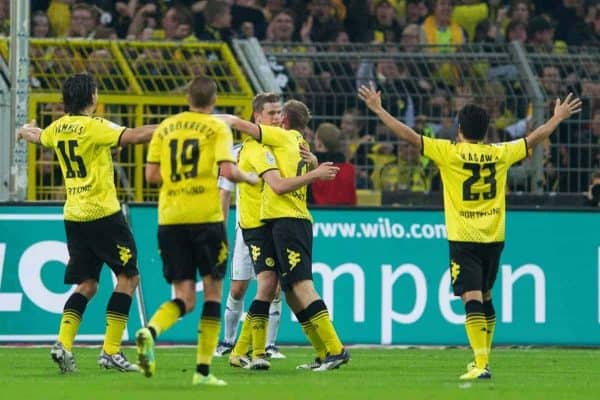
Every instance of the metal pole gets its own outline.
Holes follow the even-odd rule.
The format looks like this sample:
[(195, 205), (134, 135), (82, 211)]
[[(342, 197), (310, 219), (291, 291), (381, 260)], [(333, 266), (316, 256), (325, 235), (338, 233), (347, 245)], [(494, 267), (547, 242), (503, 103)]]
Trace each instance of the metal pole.
[[(512, 42), (509, 47), (511, 53), (525, 85), (527, 93), (531, 100), (533, 112), (532, 119), (532, 126), (536, 127), (540, 125), (544, 122), (546, 105), (545, 96), (539, 83), (537, 77), (530, 64), (525, 50), (522, 44), (516, 42)], [(542, 194), (544, 181), (543, 162), (543, 145), (538, 145), (533, 150), (532, 160), (533, 168), (531, 176), (531, 193), (536, 194)]]
[(9, 178), (9, 188), (11, 200), (16, 201), (22, 201), (26, 199), (27, 179), (27, 144), (23, 141), (16, 142), (15, 136), (17, 128), (27, 122), (28, 116), (28, 98), (29, 66), (28, 47), (29, 33), (30, 1), (11, 1), (10, 8), (11, 35), (10, 46), (10, 56), (11, 108), (10, 130), (6, 134), (12, 136), (10, 140), (12, 152), (10, 177)]

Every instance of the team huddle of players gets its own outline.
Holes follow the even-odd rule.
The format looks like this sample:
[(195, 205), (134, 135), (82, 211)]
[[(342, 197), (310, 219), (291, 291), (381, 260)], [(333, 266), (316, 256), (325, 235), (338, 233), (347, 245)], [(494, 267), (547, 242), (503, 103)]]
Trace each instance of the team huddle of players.
[[(227, 383), (209, 372), (213, 356), (229, 353), (230, 366), (259, 370), (270, 369), (270, 358), (284, 357), (274, 345), (281, 312), (280, 289), (315, 351), (315, 360), (297, 367), (317, 371), (336, 369), (350, 361), (350, 355), (341, 342), (330, 319), (327, 307), (316, 291), (312, 279), (312, 218), (306, 203), (307, 185), (316, 180), (334, 180), (339, 168), (330, 163), (319, 163), (302, 136), (311, 115), (304, 104), (293, 99), (283, 103), (277, 94), (262, 93), (253, 98), (253, 123), (231, 115), (212, 115), (217, 95), (216, 83), (204, 76), (191, 81), (186, 94), (190, 110), (165, 119), (161, 124), (129, 129), (93, 116), (98, 100), (96, 84), (88, 74), (77, 74), (66, 80), (62, 90), (66, 114), (43, 130), (30, 123), (20, 128), (18, 137), (55, 149), (64, 177), (67, 194), (64, 215), (69, 257), (64, 283), (78, 285), (65, 304), (57, 340), (50, 353), (62, 373), (77, 371), (72, 348), (86, 304), (96, 293), (101, 266), (106, 263), (117, 276), (117, 284), (107, 306), (105, 338), (97, 364), (122, 371), (141, 371), (148, 378), (156, 373), (155, 343), (159, 336), (195, 307), (197, 275), (203, 282), (203, 306), (198, 328), (196, 368), (191, 382), (196, 385), (223, 386)], [(570, 95), (562, 102), (557, 99), (553, 117), (525, 138), (506, 143), (484, 144), (490, 116), (480, 107), (468, 104), (458, 113), (459, 135), (457, 142), (422, 137), (382, 109), (380, 93), (372, 86), (362, 86), (357, 96), (400, 138), (409, 142), (439, 166), (444, 184), (444, 201), (450, 251), (450, 267), (454, 291), (465, 303), (467, 336), (475, 358), (460, 379), (490, 379), (489, 358), (495, 324), (491, 293), (504, 243), (506, 175), (510, 166), (527, 156), (528, 150), (548, 137), (562, 121), (580, 110), (581, 102)], [(121, 338), (127, 322), (132, 296), (139, 281), (135, 241), (120, 209), (113, 178), (111, 147), (149, 142), (145, 174), (147, 182), (161, 184), (158, 209), (158, 241), (165, 279), (173, 288), (174, 298), (163, 303), (136, 336), (138, 363), (130, 363), (121, 351)], [(232, 284), (225, 314), (225, 341), (218, 346), (221, 323), (222, 282), (227, 270), (228, 248), (224, 220), (233, 183), (237, 183), (236, 231), (232, 270)], [(237, 325), (243, 310), (243, 298), (250, 279), (257, 279), (257, 293), (247, 313), (236, 341)], [(244, 133), (244, 139), (233, 156), (231, 127)], [(486, 155), (475, 162), (469, 154)]]

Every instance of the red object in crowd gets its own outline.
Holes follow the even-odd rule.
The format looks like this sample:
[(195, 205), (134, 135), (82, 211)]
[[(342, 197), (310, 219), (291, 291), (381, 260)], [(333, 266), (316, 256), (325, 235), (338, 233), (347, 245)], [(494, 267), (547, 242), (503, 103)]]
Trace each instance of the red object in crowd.
[(356, 190), (356, 174), (354, 165), (347, 162), (335, 163), (333, 164), (341, 169), (333, 181), (323, 181), (319, 180), (315, 181), (311, 184), (313, 199), (313, 204), (320, 205), (355, 205), (357, 201)]

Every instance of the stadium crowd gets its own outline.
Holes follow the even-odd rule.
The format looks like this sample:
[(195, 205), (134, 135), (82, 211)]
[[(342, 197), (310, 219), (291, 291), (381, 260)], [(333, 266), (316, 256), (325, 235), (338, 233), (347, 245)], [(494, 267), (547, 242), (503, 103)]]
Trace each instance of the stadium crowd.
[[(511, 42), (520, 42), (529, 52), (557, 55), (596, 49), (600, 43), (600, 0), (594, 0), (490, 0), (367, 0), (136, 0), (122, 1), (100, 0), (32, 0), (31, 36), (35, 38), (58, 37), (147, 41), (161, 40), (189, 42), (218, 40), (230, 43), (233, 38), (256, 38), (264, 44), (267, 56), (272, 52), (342, 51), (360, 43), (372, 44), (379, 53), (407, 52), (457, 52), (463, 49), (493, 52)], [(287, 97), (300, 99), (310, 106), (315, 118), (307, 135), (317, 145), (314, 133), (322, 122), (334, 122), (339, 128), (327, 126), (322, 129), (329, 141), (341, 141), (344, 161), (356, 166), (356, 188), (424, 192), (440, 190), (439, 175), (435, 166), (411, 147), (394, 139), (385, 126), (373, 122), (354, 96), (357, 86), (368, 81), (375, 81), (385, 96), (386, 107), (420, 132), (428, 136), (454, 138), (457, 132), (456, 113), (466, 103), (475, 101), (484, 105), (494, 120), (487, 137), (492, 142), (526, 136), (531, 129), (532, 106), (516, 72), (493, 65), (464, 66), (448, 63), (433, 66), (425, 63), (401, 64), (391, 56), (370, 62), (333, 61), (325, 63), (307, 58), (288, 60), (269, 59), (278, 84)], [(600, 168), (600, 66), (592, 62), (578, 66), (545, 64), (535, 70), (549, 103), (570, 91), (584, 99), (584, 108), (580, 118), (566, 125), (544, 147), (544, 190), (552, 192), (580, 192), (586, 189), (594, 169)], [(187, 54), (183, 82), (193, 75), (212, 73), (205, 55)], [(94, 75), (110, 53), (96, 50), (80, 61)], [(137, 71), (153, 74), (153, 53), (142, 52), (134, 56)], [(509, 176), (510, 189), (528, 191), (533, 184), (527, 172)], [(58, 54), (52, 68), (58, 68), (57, 60), (66, 60), (61, 68), (78, 70), (74, 54)], [(1, 33), (8, 34), (8, 0), (1, 0)], [(529, 171), (531, 159), (526, 159), (516, 171)], [(172, 85), (156, 90), (172, 90), (180, 84), (174, 81)], [(502, 74), (502, 79), (490, 79), (493, 73)], [(473, 83), (477, 79), (487, 84), (478, 86)]]

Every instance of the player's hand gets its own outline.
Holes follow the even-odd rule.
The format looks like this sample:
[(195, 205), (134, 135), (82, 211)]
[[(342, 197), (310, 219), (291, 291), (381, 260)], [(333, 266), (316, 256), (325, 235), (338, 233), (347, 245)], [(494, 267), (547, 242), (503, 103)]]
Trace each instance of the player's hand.
[(382, 108), (381, 97), (381, 92), (376, 90), (375, 84), (372, 82), (370, 82), (369, 86), (363, 85), (359, 88), (358, 93), (358, 98), (364, 101), (367, 106), (371, 111), (376, 112)]
[(315, 168), (318, 166), (318, 160), (315, 154), (311, 152), (307, 146), (305, 145), (301, 145), (300, 148), (300, 154), (302, 159), (311, 165)]
[(314, 170), (312, 172), (316, 177), (318, 179), (327, 181), (335, 179), (340, 169), (339, 167), (334, 166), (332, 162), (325, 162), (321, 164)]
[(562, 120), (569, 118), (573, 114), (581, 112), (582, 101), (578, 98), (573, 98), (573, 94), (569, 93), (568, 95), (562, 103), (559, 98), (556, 99), (554, 111), (554, 115), (558, 117)]
[(30, 122), (25, 124), (20, 128), (19, 129), (17, 133), (17, 140), (21, 139), (22, 138), (29, 141), (33, 138), (40, 134), (42, 131), (42, 129), (38, 127), (35, 120), (33, 120)]

